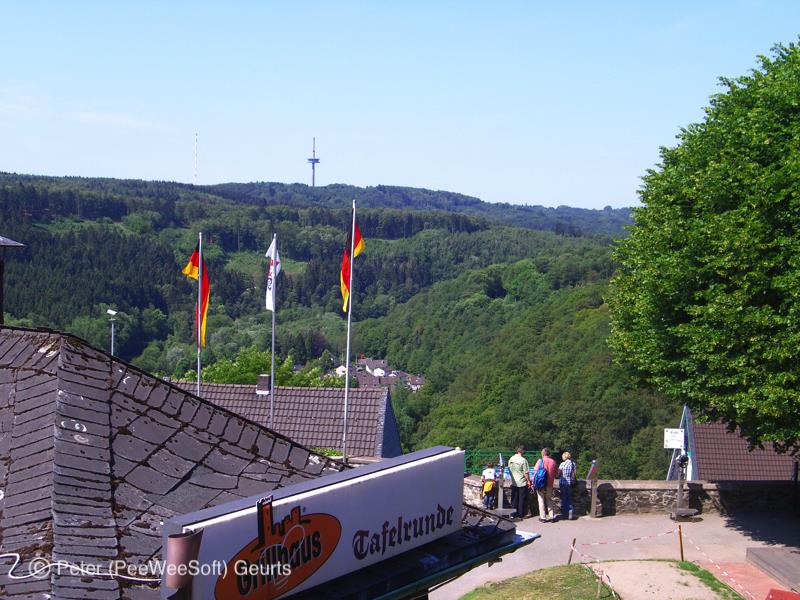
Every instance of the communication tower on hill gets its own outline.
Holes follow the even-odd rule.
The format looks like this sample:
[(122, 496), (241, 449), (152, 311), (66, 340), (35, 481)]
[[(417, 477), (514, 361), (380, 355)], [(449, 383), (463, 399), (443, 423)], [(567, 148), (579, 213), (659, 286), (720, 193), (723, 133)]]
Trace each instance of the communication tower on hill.
[(320, 158), (316, 158), (315, 149), (315, 136), (312, 140), (312, 157), (307, 159), (310, 164), (311, 162), (312, 170), (312, 187), (315, 187), (315, 166), (320, 162)]

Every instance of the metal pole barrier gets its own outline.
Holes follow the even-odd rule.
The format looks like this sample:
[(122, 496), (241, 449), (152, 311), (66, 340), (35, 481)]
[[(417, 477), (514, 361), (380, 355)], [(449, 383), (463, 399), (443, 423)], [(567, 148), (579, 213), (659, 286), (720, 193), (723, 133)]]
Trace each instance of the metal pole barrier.
[(684, 551), (682, 537), (682, 531), (681, 524), (678, 524), (678, 531), (680, 550), (680, 557), (681, 561), (684, 561)]
[(497, 490), (495, 496), (496, 509), (501, 509), (505, 507), (503, 501), (504, 499), (504, 464), (502, 458), (502, 453), (499, 453), (498, 467), (496, 473), (496, 486)]
[(589, 518), (597, 518), (597, 490), (598, 468), (597, 459), (593, 459), (588, 474), (587, 472), (586, 483), (590, 496)]

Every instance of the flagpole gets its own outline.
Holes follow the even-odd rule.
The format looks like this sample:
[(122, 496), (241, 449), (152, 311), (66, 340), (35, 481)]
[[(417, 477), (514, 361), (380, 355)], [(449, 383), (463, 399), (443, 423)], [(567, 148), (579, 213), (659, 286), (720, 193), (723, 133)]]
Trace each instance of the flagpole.
[(203, 270), (202, 237), (202, 232), (199, 232), (199, 239), (198, 246), (199, 250), (198, 261), (198, 290), (196, 311), (197, 335), (196, 341), (197, 343), (197, 396), (200, 397), (201, 371), (201, 367), (202, 313), (202, 292)]
[(345, 388), (344, 399), (344, 415), (343, 438), (342, 450), (343, 456), (343, 462), (347, 464), (347, 435), (348, 413), (350, 361), (351, 327), (352, 306), (354, 289), (353, 274), (355, 231), (355, 200), (352, 201), (352, 217), (349, 255), (350, 259), (349, 272), (348, 318), (347, 325), (346, 360)]
[[(272, 298), (273, 302), (272, 319), (271, 358), (270, 391), (270, 416), (269, 425), (270, 429), (274, 429), (274, 401), (275, 357), (275, 344), (276, 302), (276, 284), (277, 278), (275, 273), (276, 267), (274, 257), (270, 260), (274, 263), (269, 266), (272, 273)], [(273, 243), (277, 253), (276, 232), (273, 235)]]

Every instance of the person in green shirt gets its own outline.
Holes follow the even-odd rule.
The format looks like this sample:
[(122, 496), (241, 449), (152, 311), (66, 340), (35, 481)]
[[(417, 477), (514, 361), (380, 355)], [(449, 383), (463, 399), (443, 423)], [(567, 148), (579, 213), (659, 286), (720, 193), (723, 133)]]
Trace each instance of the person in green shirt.
[(517, 453), (509, 459), (508, 465), (512, 480), (511, 493), (511, 500), (512, 508), (516, 511), (510, 516), (513, 518), (524, 518), (526, 514), (528, 494), (531, 484), (529, 472), (530, 468), (527, 459), (523, 456), (524, 450), (524, 446), (517, 446)]

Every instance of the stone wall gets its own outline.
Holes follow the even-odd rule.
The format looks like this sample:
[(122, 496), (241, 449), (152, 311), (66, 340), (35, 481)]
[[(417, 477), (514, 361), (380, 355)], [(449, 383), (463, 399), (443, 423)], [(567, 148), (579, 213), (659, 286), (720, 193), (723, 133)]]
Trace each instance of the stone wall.
[[(685, 484), (684, 497), (690, 507), (698, 509), (699, 513), (764, 512), (787, 514), (798, 514), (798, 488), (792, 481), (739, 482), (734, 481), (722, 482), (690, 481)], [(597, 516), (607, 516), (618, 514), (665, 512), (677, 502), (677, 483), (673, 481), (601, 480), (597, 482)], [(573, 502), (576, 516), (588, 515), (591, 497), (585, 481), (581, 480), (573, 491)], [(475, 506), (482, 506), (480, 477), (471, 476), (464, 479), (464, 501)], [(505, 506), (510, 507), (510, 482), (506, 481), (504, 487)], [(553, 495), (557, 514), (559, 511), (559, 490), (557, 480)], [(538, 515), (538, 506), (532, 493), (529, 514)]]

